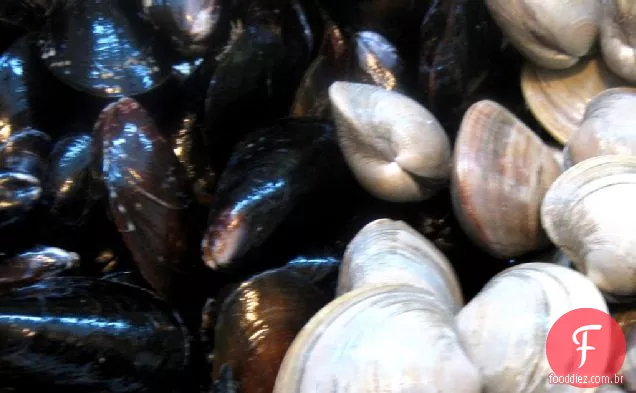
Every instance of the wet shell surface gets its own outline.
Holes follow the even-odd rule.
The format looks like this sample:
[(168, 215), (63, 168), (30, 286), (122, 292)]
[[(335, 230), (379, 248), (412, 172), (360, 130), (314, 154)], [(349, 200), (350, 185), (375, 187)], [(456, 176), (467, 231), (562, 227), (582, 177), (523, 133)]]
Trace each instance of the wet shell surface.
[(612, 155), (590, 158), (570, 168), (557, 179), (547, 192), (541, 207), (541, 220), (549, 238), (571, 258), (576, 268), (588, 276), (602, 291), (615, 295), (630, 295), (636, 293), (636, 233), (633, 229), (633, 224), (636, 220), (636, 157)]
[(493, 18), (513, 45), (528, 59), (539, 66), (552, 69), (564, 69), (572, 66), (578, 62), (580, 58), (588, 53), (595, 42), (598, 32), (598, 19), (600, 12), (599, 0), (487, 0), (486, 3)]
[(480, 378), (477, 370), (468, 359), (460, 345), (452, 324), (453, 314), (427, 290), (411, 286), (388, 286), (362, 288), (349, 292), (331, 302), (312, 318), (295, 339), (282, 362), (273, 393), (337, 393), (352, 392), (363, 393), (406, 392), (481, 392)]
[(581, 125), (571, 136), (566, 146), (565, 153), (565, 162), (567, 167), (571, 166), (591, 157), (603, 155), (636, 155), (636, 88), (613, 88), (605, 91), (596, 96), (588, 105)]
[(407, 96), (372, 85), (344, 82), (334, 82), (329, 89), (329, 96), (338, 134), (338, 142), (347, 162), (360, 184), (370, 193), (380, 199), (396, 202), (422, 201), (431, 197), (448, 184), (451, 150), (449, 139), (437, 119), (425, 108)]
[(602, 0), (601, 3), (602, 14), (600, 22), (600, 46), (605, 62), (613, 72), (629, 81), (636, 82), (636, 2), (629, 0)]
[(552, 371), (545, 354), (546, 337), (551, 327), (563, 314), (577, 308), (592, 308), (608, 312), (603, 296), (590, 280), (574, 270), (553, 264), (533, 262), (516, 266), (503, 271), (488, 282), (482, 291), (461, 310), (455, 318), (457, 330), (464, 348), (471, 359), (478, 367), (482, 376), (485, 391), (489, 393), (565, 392), (580, 392), (579, 388), (566, 385), (549, 384), (548, 376)]
[(547, 239), (541, 227), (539, 212), (541, 201), (548, 188), (562, 171), (554, 149), (546, 145), (527, 126), (501, 105), (485, 99), (472, 105), (464, 115), (455, 145), (451, 186), (454, 209), (462, 227), (473, 240), (493, 255), (501, 258), (516, 257), (547, 245)]
[(558, 142), (565, 144), (571, 135), (580, 125), (589, 102), (598, 94), (607, 89), (614, 87), (627, 86), (628, 84), (610, 71), (599, 58), (589, 58), (570, 68), (563, 70), (552, 70), (540, 68), (528, 63), (524, 66), (521, 76), (522, 93), (529, 108), (535, 117), (542, 125)]
[(341, 267), (337, 291), (338, 295), (364, 286), (406, 284), (425, 288), (451, 309), (457, 311), (463, 304), (463, 298), (460, 286), (454, 271), (450, 263), (434, 244), (404, 222), (387, 219), (379, 219), (368, 224), (360, 230), (347, 246)]

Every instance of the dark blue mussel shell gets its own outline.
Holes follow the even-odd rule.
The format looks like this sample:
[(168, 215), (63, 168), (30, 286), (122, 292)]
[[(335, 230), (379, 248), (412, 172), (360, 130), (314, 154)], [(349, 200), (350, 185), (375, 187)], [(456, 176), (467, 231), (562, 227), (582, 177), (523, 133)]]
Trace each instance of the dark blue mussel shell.
[(0, 298), (0, 391), (23, 392), (35, 391), (76, 393), (173, 392), (182, 391), (188, 382), (186, 372), (189, 362), (190, 345), (188, 336), (180, 321), (165, 304), (149, 293), (134, 287), (103, 280), (83, 278), (51, 278), (31, 286), (15, 290)]
[(96, 170), (94, 176), (103, 181), (107, 189), (110, 212), (121, 235), (140, 273), (158, 294), (172, 304), (180, 303), (193, 304), (189, 297), (196, 296), (197, 269), (201, 267), (200, 259), (189, 258), (191, 231), (194, 226), (190, 216), (191, 197), (187, 173), (172, 150), (170, 143), (161, 135), (149, 115), (138, 102), (130, 98), (123, 98), (103, 109), (95, 128), (94, 145)]
[(77, 267), (79, 263), (80, 256), (76, 253), (67, 251), (56, 247), (44, 246), (37, 246), (0, 261), (0, 291), (5, 291), (9, 289), (26, 286), (47, 278), (57, 276)]
[(159, 51), (157, 44), (153, 39), (153, 34), (131, 8), (132, 1), (110, 0), (68, 0), (52, 14), (39, 42), (40, 56), (52, 73), (67, 84), (81, 91), (101, 97), (116, 97), (141, 95), (160, 85), (168, 79), (171, 71), (169, 62)]
[(334, 127), (331, 123), (307, 118), (301, 119), (284, 119), (271, 126), (250, 134), (237, 146), (226, 169), (222, 174), (215, 193), (215, 198), (208, 221), (208, 229), (202, 241), (202, 247), (205, 264), (214, 269), (232, 269), (242, 257), (252, 250), (260, 247), (289, 215), (304, 196), (312, 195), (320, 188), (336, 187), (343, 172), (342, 159), (335, 137)]

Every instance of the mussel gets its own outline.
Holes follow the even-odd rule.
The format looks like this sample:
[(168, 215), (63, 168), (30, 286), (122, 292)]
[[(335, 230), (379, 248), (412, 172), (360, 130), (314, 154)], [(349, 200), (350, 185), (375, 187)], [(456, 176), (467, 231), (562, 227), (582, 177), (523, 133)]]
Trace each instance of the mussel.
[(180, 392), (188, 382), (190, 343), (188, 335), (179, 318), (162, 302), (147, 292), (130, 286), (107, 281), (85, 278), (52, 278), (27, 287), (16, 289), (0, 298), (0, 389), (18, 392), (38, 390), (57, 392)]
[(61, 273), (66, 272), (79, 266), (80, 256), (76, 253), (49, 246), (38, 246), (20, 253), (0, 262), (0, 291), (30, 285), (40, 280), (55, 276)]
[(328, 298), (304, 276), (296, 273), (290, 269), (281, 268), (262, 273), (242, 283), (224, 302), (216, 326), (213, 375), (215, 380), (221, 378), (224, 367), (228, 367), (243, 393), (271, 393), (281, 361), (298, 332), (313, 315), (328, 302)]

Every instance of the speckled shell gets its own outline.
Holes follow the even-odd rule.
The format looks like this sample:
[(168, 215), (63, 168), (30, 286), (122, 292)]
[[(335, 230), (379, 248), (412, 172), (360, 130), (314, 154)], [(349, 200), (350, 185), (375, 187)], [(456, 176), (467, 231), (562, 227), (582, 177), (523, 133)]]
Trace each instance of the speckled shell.
[(521, 81), (522, 92), (526, 102), (533, 115), (554, 138), (561, 143), (565, 144), (573, 132), (579, 127), (588, 104), (596, 95), (609, 88), (628, 85), (627, 83), (611, 72), (599, 58), (589, 58), (566, 70), (549, 70), (526, 64), (522, 70)]
[(541, 207), (541, 218), (543, 226), (553, 243), (563, 250), (573, 261), (577, 269), (586, 274), (601, 290), (614, 295), (631, 295), (636, 293), (636, 232), (632, 229), (636, 218), (636, 156), (600, 156), (588, 159), (570, 168), (557, 179), (547, 192)]
[(543, 196), (550, 185), (562, 171), (554, 150), (546, 145), (524, 124), (505, 108), (495, 102), (484, 100), (472, 105), (464, 115), (455, 145), (451, 186), (454, 209), (462, 227), (473, 240), (493, 255), (502, 258), (516, 257), (548, 244), (540, 224), (539, 209)]
[(387, 219), (379, 219), (368, 224), (360, 230), (347, 246), (342, 263), (338, 281), (337, 294), (339, 295), (361, 287), (383, 285), (408, 284), (427, 289), (451, 310), (458, 311), (463, 304), (462, 292), (454, 271), (450, 263), (434, 244), (404, 222)]
[(453, 314), (428, 291), (421, 288), (406, 285), (361, 288), (347, 293), (328, 304), (303, 328), (288, 351), (277, 376), (274, 393), (343, 393), (428, 392), (479, 393), (481, 389), (479, 373), (466, 356), (458, 341), (452, 322)]
[(487, 0), (486, 3), (493, 18), (513, 45), (529, 60), (542, 67), (554, 69), (564, 69), (570, 67), (589, 52), (595, 42), (598, 32), (598, 20), (600, 12), (599, 0)]
[(580, 392), (579, 388), (566, 385), (548, 384), (548, 375), (553, 372), (545, 354), (546, 337), (554, 322), (567, 312), (577, 308), (592, 308), (608, 312), (603, 296), (590, 280), (574, 270), (553, 264), (535, 262), (520, 265), (507, 269), (489, 281), (481, 292), (462, 309), (455, 318), (457, 330), (464, 348), (471, 359), (480, 369), (485, 391), (489, 393), (515, 393)]
[(636, 82), (636, 2), (629, 0), (601, 0), (600, 39), (600, 46), (605, 62), (612, 71), (629, 81)]
[(581, 125), (571, 136), (566, 146), (565, 153), (565, 163), (567, 167), (571, 166), (591, 157), (603, 155), (620, 154), (634, 155), (636, 151), (636, 88), (613, 88), (605, 91), (596, 96), (588, 105)]
[(333, 114), (337, 128), (339, 144), (349, 166), (359, 182), (368, 192), (380, 199), (397, 202), (421, 201), (429, 198), (448, 184), (451, 150), (449, 139), (438, 121), (429, 111), (407, 96), (372, 85), (344, 82), (334, 82), (328, 90)]

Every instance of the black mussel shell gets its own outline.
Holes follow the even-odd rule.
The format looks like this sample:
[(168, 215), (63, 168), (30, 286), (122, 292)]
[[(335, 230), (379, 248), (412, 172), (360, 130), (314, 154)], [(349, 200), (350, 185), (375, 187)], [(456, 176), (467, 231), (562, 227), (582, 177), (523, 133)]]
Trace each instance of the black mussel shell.
[(354, 41), (355, 61), (352, 63), (354, 68), (350, 71), (353, 79), (365, 83), (374, 84), (389, 90), (403, 91), (402, 82), (404, 70), (404, 65), (396, 48), (391, 42), (377, 32), (369, 31), (361, 31), (355, 34)]
[(78, 90), (101, 97), (137, 96), (159, 86), (170, 77), (171, 71), (166, 55), (160, 52), (151, 32), (139, 17), (125, 7), (125, 3), (118, 0), (66, 0), (63, 7), (53, 13), (38, 43), (41, 58), (51, 72), (61, 80)]
[(159, 295), (172, 302), (185, 296), (194, 296), (197, 286), (193, 274), (197, 267), (196, 260), (188, 258), (189, 238), (189, 210), (190, 200), (187, 175), (171, 148), (170, 144), (159, 132), (146, 111), (133, 99), (123, 98), (103, 110), (96, 125), (95, 150), (100, 156), (96, 172), (97, 178), (102, 177), (108, 191), (110, 210), (117, 226), (141, 274)]
[(241, 392), (247, 393), (268, 392), (272, 391), (279, 367), (288, 348), (297, 334), (312, 316), (326, 304), (329, 300), (324, 294), (301, 275), (287, 269), (274, 269), (260, 274), (241, 284), (224, 302), (216, 325), (213, 379), (217, 381), (222, 375), (223, 365), (230, 368)]
[(41, 28), (44, 24), (47, 17), (56, 6), (59, 6), (60, 0), (3, 0), (0, 4), (0, 25), (4, 24), (13, 25), (29, 31), (35, 31)]
[[(243, 28), (237, 27), (234, 33), (237, 37), (231, 44), (216, 68), (209, 85), (205, 102), (206, 120), (207, 127), (206, 144), (209, 148), (213, 166), (221, 168), (229, 157), (229, 152), (245, 133), (264, 125), (276, 111), (275, 106), (276, 102), (274, 76), (275, 67), (284, 59), (285, 47), (278, 27), (271, 25), (256, 25)], [(247, 107), (250, 111), (249, 116), (244, 115)]]
[(297, 274), (301, 275), (317, 287), (324, 291), (331, 300), (336, 293), (337, 280), (342, 259), (341, 256), (334, 253), (323, 253), (323, 254), (299, 256), (288, 262), (283, 268), (290, 270)]
[(11, 133), (32, 124), (32, 115), (28, 92), (27, 76), (29, 69), (26, 63), (28, 61), (30, 50), (29, 41), (26, 36), (14, 42), (11, 47), (4, 52), (0, 58), (0, 142), (5, 142)]
[(60, 223), (70, 225), (78, 225), (82, 223), (90, 212), (96, 200), (89, 194), (92, 181), (91, 173), (92, 155), (92, 135), (80, 134), (64, 138), (56, 144), (50, 156), (49, 163), (49, 171), (46, 186), (46, 192), (51, 200), (50, 212)]
[(296, 117), (313, 117), (331, 119), (331, 111), (328, 93), (328, 89), (333, 82), (344, 79), (347, 73), (348, 51), (348, 44), (341, 29), (332, 22), (328, 21), (326, 25), (321, 47), (317, 56), (306, 71), (300, 83), (289, 115)]
[(37, 130), (29, 128), (18, 132), (10, 136), (4, 145), (0, 145), (0, 227), (17, 222), (39, 202), (42, 195), (42, 178), (46, 169), (46, 160), (51, 147), (51, 139), (45, 134)]
[(58, 392), (114, 392), (182, 392), (188, 382), (187, 373), (190, 349), (189, 338), (178, 317), (162, 302), (147, 292), (129, 286), (103, 280), (83, 278), (52, 278), (28, 287), (17, 289), (0, 298), (0, 389), (5, 388), (17, 393), (37, 391)]
[(224, 13), (229, 12), (223, 0), (151, 0), (149, 1), (140, 1), (144, 13), (157, 28), (159, 32), (167, 36), (178, 52), (187, 57), (195, 57), (205, 55), (214, 43), (214, 36)]
[(501, 42), (501, 34), (491, 19), (484, 0), (434, 0), (421, 23), (418, 78), (419, 82), (419, 94), (429, 110), (436, 114), (444, 126), (454, 131), (458, 127), (457, 121), (451, 122), (449, 118), (462, 117), (453, 111), (474, 93), (485, 79), (491, 67), (493, 58), (500, 48)]
[(80, 257), (77, 253), (71, 252), (54, 247), (46, 246), (37, 246), (0, 262), (0, 290), (4, 291), (8, 289), (26, 286), (34, 283), (40, 280), (55, 276), (65, 272), (78, 266)]
[(292, 119), (279, 120), (275, 125), (250, 134), (237, 146), (227, 167), (220, 179), (214, 196), (215, 201), (211, 210), (207, 230), (202, 242), (203, 257), (206, 264), (213, 269), (232, 269), (240, 265), (240, 259), (250, 251), (262, 245), (286, 218), (302, 198), (322, 187), (337, 186), (342, 169), (342, 158), (335, 139), (333, 124), (313, 119)]
[(130, 271), (116, 271), (118, 272), (109, 273), (104, 275), (99, 279), (106, 280), (116, 282), (122, 284), (134, 286), (144, 290), (148, 290), (152, 291), (152, 289), (148, 287), (147, 283), (136, 272)]

